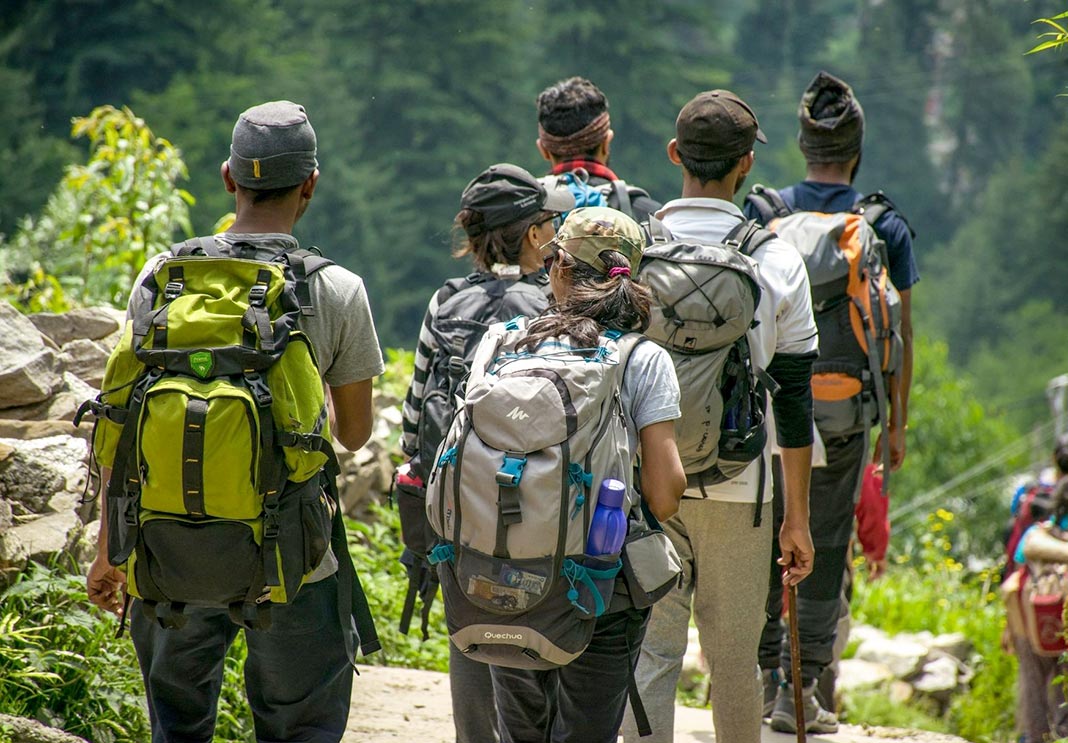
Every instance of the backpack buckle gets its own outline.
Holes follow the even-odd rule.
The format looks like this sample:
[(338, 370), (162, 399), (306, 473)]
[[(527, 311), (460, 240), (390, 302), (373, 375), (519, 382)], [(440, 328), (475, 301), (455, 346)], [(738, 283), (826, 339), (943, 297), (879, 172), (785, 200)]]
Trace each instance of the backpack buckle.
[(258, 407), (266, 407), (271, 405), (274, 400), (269, 388), (259, 373), (255, 372), (247, 372), (244, 376), (250, 391), (255, 399)]
[(184, 283), (177, 281), (170, 281), (165, 285), (164, 292), (164, 298), (168, 301), (172, 301), (178, 297), (182, 292), (184, 288)]
[(496, 482), (501, 487), (518, 487), (527, 461), (526, 456), (510, 454), (506, 454), (503, 461), (501, 468), (496, 474)]
[(458, 356), (451, 356), (448, 361), (448, 372), (449, 376), (457, 379), (462, 377), (466, 370), (463, 357)]
[(254, 284), (249, 291), (249, 304), (258, 307), (263, 307), (265, 304), (267, 290), (267, 286), (263, 284)]

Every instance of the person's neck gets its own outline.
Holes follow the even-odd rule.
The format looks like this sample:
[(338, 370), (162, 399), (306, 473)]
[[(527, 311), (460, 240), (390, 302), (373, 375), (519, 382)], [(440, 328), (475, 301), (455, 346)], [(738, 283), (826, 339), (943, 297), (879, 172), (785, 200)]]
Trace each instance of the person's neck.
[(235, 220), (227, 231), (234, 233), (246, 234), (275, 233), (292, 234), (296, 219), (290, 209), (280, 208), (278, 204), (272, 204), (270, 208), (257, 207), (253, 205), (238, 205)]
[(712, 198), (732, 202), (735, 191), (733, 180), (727, 181), (709, 181), (703, 185), (697, 178), (685, 177), (682, 192), (682, 198)]
[(844, 168), (838, 163), (832, 163), (830, 164), (809, 164), (806, 169), (806, 180), (812, 182), (839, 185), (851, 185), (850, 173), (848, 169)]

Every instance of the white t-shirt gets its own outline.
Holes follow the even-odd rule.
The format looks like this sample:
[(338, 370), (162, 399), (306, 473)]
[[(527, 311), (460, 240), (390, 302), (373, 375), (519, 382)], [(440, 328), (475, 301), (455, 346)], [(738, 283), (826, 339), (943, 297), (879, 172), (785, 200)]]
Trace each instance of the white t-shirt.
[[(807, 354), (818, 350), (818, 336), (812, 309), (810, 285), (804, 262), (794, 246), (778, 238), (764, 242), (752, 256), (759, 265), (758, 279), (762, 293), (756, 312), (757, 325), (747, 332), (754, 365), (763, 369), (767, 368), (775, 354)], [(668, 201), (656, 215), (676, 239), (692, 240), (701, 243), (719, 242), (744, 219), (741, 211), (734, 203), (714, 198), (684, 198)], [(760, 473), (758, 459), (739, 476), (725, 483), (704, 487), (709, 499), (736, 502), (753, 502)], [(768, 444), (764, 453), (766, 467), (764, 501), (771, 500), (770, 458), (775, 437), (773, 415), (769, 414)]]

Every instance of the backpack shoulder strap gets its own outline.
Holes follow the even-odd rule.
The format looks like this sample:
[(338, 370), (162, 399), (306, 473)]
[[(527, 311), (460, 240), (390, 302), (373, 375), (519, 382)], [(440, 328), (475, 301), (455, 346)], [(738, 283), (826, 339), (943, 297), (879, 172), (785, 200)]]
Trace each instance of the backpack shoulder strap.
[(634, 217), (630, 194), (626, 182), (620, 179), (610, 181), (611, 196), (613, 196), (617, 205), (615, 208), (632, 218)]
[(663, 244), (669, 242), (674, 238), (662, 220), (653, 215), (649, 215), (648, 221), (641, 224), (647, 234), (649, 244)]
[(221, 257), (223, 254), (215, 240), (213, 235), (192, 238), (176, 244), (171, 247), (172, 254), (177, 257), (184, 257), (198, 254), (213, 257)]
[(294, 288), (297, 300), (300, 307), (301, 315), (309, 317), (315, 315), (308, 278), (314, 273), (334, 263), (330, 260), (324, 257), (315, 250), (298, 249), (286, 252), (286, 260), (295, 280)]
[(872, 228), (887, 212), (894, 212), (905, 224), (912, 238), (917, 235), (909, 222), (892, 201), (883, 191), (879, 190), (860, 198), (854, 205), (852, 212), (862, 216)]
[(755, 208), (759, 216), (759, 220), (764, 226), (774, 219), (787, 216), (793, 212), (777, 190), (756, 183), (747, 195), (745, 201)]
[(757, 220), (748, 220), (740, 223), (730, 231), (723, 241), (726, 244), (737, 244), (737, 249), (744, 255), (751, 257), (756, 250), (767, 241), (775, 237), (775, 233), (760, 226)]

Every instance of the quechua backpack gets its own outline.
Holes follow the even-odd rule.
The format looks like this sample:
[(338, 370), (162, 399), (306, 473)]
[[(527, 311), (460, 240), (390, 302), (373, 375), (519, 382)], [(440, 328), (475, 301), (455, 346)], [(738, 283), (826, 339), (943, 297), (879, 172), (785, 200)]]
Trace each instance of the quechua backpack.
[[(704, 244), (686, 240), (673, 240), (663, 224), (654, 218), (648, 226), (654, 243), (645, 250), (637, 276), (650, 288), (654, 299), (646, 335), (668, 351), (675, 366), (681, 392), (682, 417), (676, 422), (676, 438), (680, 457), (690, 483), (702, 489), (740, 475), (763, 452), (766, 442), (766, 392), (778, 388), (772, 380), (753, 364), (746, 332), (754, 326), (755, 314), (761, 296), (757, 265), (750, 255), (773, 235), (752, 222), (741, 222), (721, 242)], [(759, 525), (763, 483), (758, 489), (755, 523)]]
[(179, 244), (134, 289), (123, 337), (108, 362), (100, 396), (81, 407), (97, 417), (92, 444), (97, 462), (112, 469), (106, 492), (109, 563), (126, 570), (128, 594), (142, 599), (145, 613), (166, 628), (183, 626), (185, 606), (227, 608), (234, 623), (259, 630), (270, 626), (270, 604), (290, 602), (333, 544), (339, 561), (339, 617), (347, 628), (355, 616), (365, 654), (378, 644), (348, 553), (334, 479), (338, 471), (321, 379), (311, 341), (297, 326), (299, 316), (315, 314), (307, 277), (331, 262), (311, 252), (227, 244), (206, 236)]
[(626, 512), (640, 501), (633, 487), (632, 464), (620, 389), (629, 353), (642, 338), (636, 333), (605, 332), (594, 348), (574, 348), (566, 337), (546, 340), (533, 349), (516, 350), (517, 343), (528, 335), (523, 320), (516, 320), (489, 330), (476, 351), (464, 401), (440, 448), (437, 466), (428, 485), (427, 516), (440, 541), (429, 558), (438, 565), (450, 641), (470, 658), (495, 665), (545, 670), (566, 665), (583, 652), (592, 637), (596, 618), (607, 609), (622, 563), (619, 555), (585, 555), (587, 539), (601, 481), (609, 476), (627, 483)]
[(448, 280), (438, 292), (438, 307), (429, 329), (437, 347), (429, 363), (423, 392), (416, 451), (410, 461), (408, 471), (395, 479), (395, 490), (405, 549), (400, 560), (408, 572), (409, 585), (399, 624), (401, 633), (408, 634), (417, 594), (422, 600), (422, 632), (425, 640), (428, 635), (429, 611), (437, 591), (436, 571), (427, 568), (426, 554), (436, 539), (426, 518), (425, 488), (421, 485), (428, 480), (436, 462), (436, 453), (455, 414), (457, 397), (462, 395), (462, 385), (470, 369), (475, 350), (488, 327), (520, 315), (530, 317), (540, 314), (549, 305), (548, 277), (543, 273), (507, 279), (486, 271)]
[[(822, 435), (839, 436), (869, 431), (877, 423), (887, 439), (890, 416), (889, 379), (902, 370), (901, 299), (889, 278), (886, 245), (873, 226), (893, 205), (881, 192), (860, 200), (851, 212), (828, 213), (791, 210), (778, 192), (757, 184), (747, 198), (758, 209), (769, 229), (797, 248), (804, 260), (810, 281), (815, 318), (819, 334), (819, 358), (813, 365), (814, 421)], [(890, 446), (883, 446), (884, 493), (888, 483)]]

